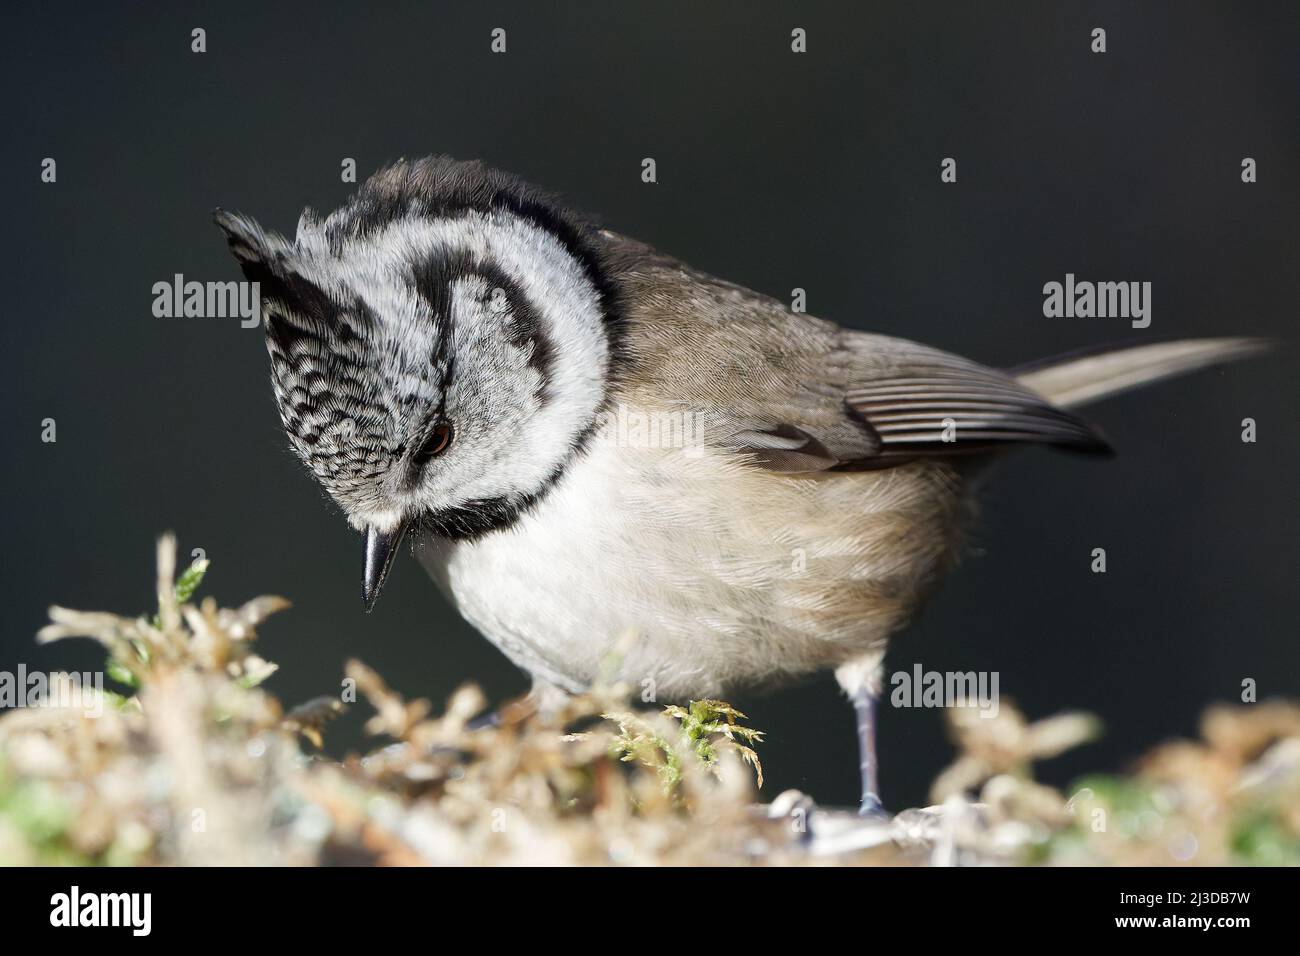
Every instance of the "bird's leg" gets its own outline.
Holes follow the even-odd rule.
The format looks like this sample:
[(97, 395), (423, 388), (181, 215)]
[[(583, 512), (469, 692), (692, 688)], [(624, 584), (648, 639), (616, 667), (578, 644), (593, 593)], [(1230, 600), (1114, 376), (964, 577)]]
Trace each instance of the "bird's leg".
[(876, 749), (876, 712), (877, 696), (865, 685), (856, 690), (851, 696), (856, 713), (860, 760), (861, 792), (860, 814), (864, 816), (881, 814), (885, 812), (879, 797), (878, 768)]
[(876, 706), (882, 690), (884, 651), (880, 650), (841, 666), (835, 672), (837, 680), (848, 696), (856, 711), (860, 761), (860, 772), (862, 793), (859, 813), (865, 817), (886, 814), (879, 796), (878, 765), (876, 751)]

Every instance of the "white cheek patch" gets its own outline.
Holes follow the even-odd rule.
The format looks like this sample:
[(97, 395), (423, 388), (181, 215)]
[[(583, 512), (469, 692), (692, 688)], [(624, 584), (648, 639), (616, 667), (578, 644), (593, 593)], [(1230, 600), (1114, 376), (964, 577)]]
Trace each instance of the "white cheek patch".
[[(498, 374), (509, 376), (512, 387), (501, 388), (502, 396), (515, 394), (517, 402), (528, 403), (531, 413), (514, 436), (507, 454), (494, 455), (491, 466), (465, 479), (457, 494), (467, 500), (529, 494), (540, 490), (566, 458), (582, 431), (590, 425), (603, 399), (610, 358), (599, 295), (583, 267), (553, 235), (530, 222), (506, 213), (433, 223), (433, 239), (449, 249), (472, 249), (482, 261), (494, 264), (513, 282), (532, 309), (550, 346), (545, 403), (539, 407), (524, 393), (537, 374), (532, 368), (506, 366), (526, 358), (516, 350), (495, 356)], [(499, 348), (501, 343), (475, 340), (480, 331), (490, 333), (497, 320), (482, 313), (494, 305), (490, 294), (481, 300), (466, 283), (454, 295), (456, 352), (463, 355), (470, 349)]]

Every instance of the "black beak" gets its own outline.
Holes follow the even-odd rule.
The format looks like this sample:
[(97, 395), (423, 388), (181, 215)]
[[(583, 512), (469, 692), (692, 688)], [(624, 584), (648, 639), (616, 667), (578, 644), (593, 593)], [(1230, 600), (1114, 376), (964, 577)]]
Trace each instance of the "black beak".
[(370, 526), (365, 531), (363, 581), (362, 594), (364, 607), (367, 613), (372, 610), (378, 598), (406, 530), (406, 525), (404, 521), (389, 532), (381, 532)]

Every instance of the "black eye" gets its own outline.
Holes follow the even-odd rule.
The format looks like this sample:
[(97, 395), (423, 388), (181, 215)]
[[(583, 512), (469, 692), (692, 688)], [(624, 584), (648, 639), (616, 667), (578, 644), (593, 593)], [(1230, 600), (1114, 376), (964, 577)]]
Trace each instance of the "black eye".
[(430, 431), (417, 451), (412, 456), (412, 464), (418, 468), (445, 451), (450, 444), (453, 436), (453, 430), (451, 424), (447, 422), (439, 422)]

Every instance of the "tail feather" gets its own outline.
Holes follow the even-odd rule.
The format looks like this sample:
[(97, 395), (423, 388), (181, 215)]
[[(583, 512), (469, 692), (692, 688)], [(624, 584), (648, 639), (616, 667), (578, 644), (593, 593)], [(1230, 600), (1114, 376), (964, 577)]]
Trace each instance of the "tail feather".
[(1179, 340), (1061, 357), (1011, 370), (1010, 374), (1021, 384), (1036, 392), (1059, 408), (1073, 408), (1125, 391), (1209, 366), (1260, 354), (1269, 348), (1269, 341), (1248, 337)]

